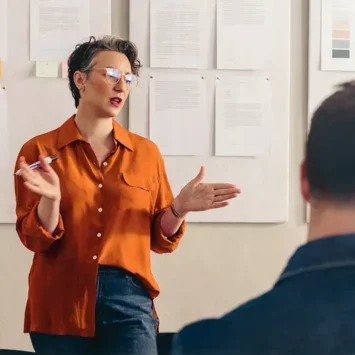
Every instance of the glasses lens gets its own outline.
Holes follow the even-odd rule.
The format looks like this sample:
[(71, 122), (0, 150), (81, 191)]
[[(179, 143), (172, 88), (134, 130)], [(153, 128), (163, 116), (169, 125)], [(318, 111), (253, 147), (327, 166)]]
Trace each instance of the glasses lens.
[(138, 82), (138, 77), (133, 74), (130, 73), (125, 75), (125, 80), (128, 85), (132, 88), (136, 86)]
[(121, 72), (118, 70), (114, 68), (107, 68), (106, 73), (107, 78), (110, 82), (115, 83), (116, 83), (120, 80), (121, 76)]

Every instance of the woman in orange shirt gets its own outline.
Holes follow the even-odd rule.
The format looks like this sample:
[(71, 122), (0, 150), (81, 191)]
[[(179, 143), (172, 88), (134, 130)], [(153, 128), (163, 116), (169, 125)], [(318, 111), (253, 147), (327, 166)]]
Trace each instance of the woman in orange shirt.
[[(201, 182), (204, 174), (203, 167), (195, 178), (184, 187), (175, 199), (170, 188), (161, 154), (154, 143), (126, 130), (113, 119), (120, 112), (131, 90), (137, 85), (140, 66), (136, 48), (131, 42), (109, 36), (97, 40), (91, 36), (90, 41), (77, 46), (68, 61), (68, 77), (77, 112), (59, 128), (33, 138), (24, 144), (19, 154), (17, 168), (21, 169), (21, 176), (15, 176), (17, 231), (22, 243), (35, 254), (29, 276), (29, 291), (25, 314), (24, 330), (29, 333), (37, 354), (155, 354), (158, 321), (154, 311), (153, 299), (159, 294), (159, 288), (151, 272), (150, 250), (160, 253), (172, 252), (178, 245), (185, 228), (184, 219), (187, 213), (223, 207), (240, 192), (233, 184), (205, 184)], [(27, 163), (40, 159), (40, 169), (31, 169)], [(57, 154), (58, 159), (49, 165), (43, 157)]]

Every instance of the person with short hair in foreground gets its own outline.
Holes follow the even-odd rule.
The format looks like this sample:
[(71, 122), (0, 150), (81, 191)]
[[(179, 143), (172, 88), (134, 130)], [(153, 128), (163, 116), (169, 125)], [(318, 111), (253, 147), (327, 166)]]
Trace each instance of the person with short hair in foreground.
[[(340, 86), (339, 90), (325, 100), (314, 113), (307, 142), (305, 158), (301, 165), (300, 174), (301, 192), (304, 200), (310, 204), (310, 216), (307, 243), (297, 249), (275, 285), (270, 291), (242, 305), (219, 319), (202, 320), (184, 327), (173, 339), (173, 355), (225, 355), (229, 354), (258, 355), (262, 354), (275, 355), (336, 355), (355, 354), (355, 153), (355, 83), (347, 83)], [(270, 250), (270, 258), (278, 250)]]

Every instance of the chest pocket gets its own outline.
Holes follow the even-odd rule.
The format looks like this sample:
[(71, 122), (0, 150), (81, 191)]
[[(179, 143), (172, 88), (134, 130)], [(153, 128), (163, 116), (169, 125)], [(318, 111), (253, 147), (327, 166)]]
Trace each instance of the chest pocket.
[(123, 173), (120, 177), (120, 190), (119, 209), (133, 209), (146, 210), (151, 211), (152, 207), (151, 196), (151, 191), (153, 187), (152, 180), (148, 177), (137, 176), (137, 174), (129, 173)]

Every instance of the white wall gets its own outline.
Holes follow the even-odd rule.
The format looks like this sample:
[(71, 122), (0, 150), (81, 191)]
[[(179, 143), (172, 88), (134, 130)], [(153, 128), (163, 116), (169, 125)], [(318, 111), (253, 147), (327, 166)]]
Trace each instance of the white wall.
[[(173, 254), (153, 256), (153, 267), (162, 291), (156, 303), (161, 322), (161, 331), (176, 331), (186, 323), (202, 317), (218, 316), (271, 287), (295, 248), (305, 240), (306, 231), (304, 206), (299, 194), (298, 167), (302, 158), (307, 118), (307, 68), (308, 24), (308, 0), (292, 0), (291, 73), (291, 82), (290, 187), (290, 220), (288, 224), (278, 225), (193, 224), (188, 226), (186, 234), (179, 248)], [(28, 336), (22, 333), (24, 308), (27, 294), (27, 276), (32, 256), (20, 243), (13, 225), (0, 225), (0, 348), (32, 350)], [(112, 0), (112, 32), (128, 39), (128, 0)], [(128, 106), (121, 114), (121, 123), (126, 126), (128, 121)]]

